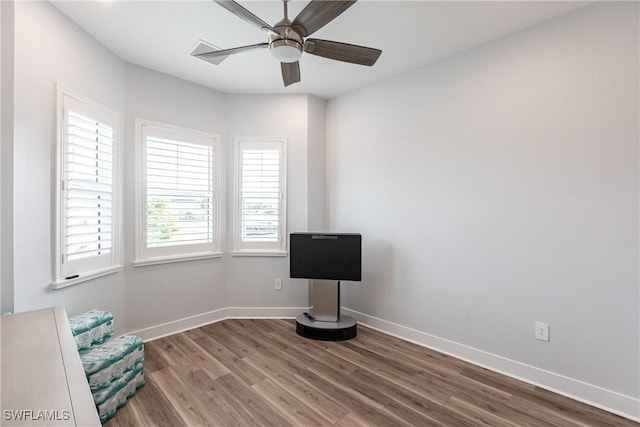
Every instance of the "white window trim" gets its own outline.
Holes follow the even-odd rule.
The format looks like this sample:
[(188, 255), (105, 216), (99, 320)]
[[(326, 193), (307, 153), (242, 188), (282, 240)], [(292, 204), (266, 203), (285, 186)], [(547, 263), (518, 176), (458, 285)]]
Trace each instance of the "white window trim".
[(122, 264), (118, 264), (102, 269), (97, 269), (78, 277), (70, 279), (63, 279), (52, 283), (51, 286), (54, 289), (59, 289), (74, 285), (90, 280), (105, 276), (116, 273), (122, 270), (124, 266)]
[[(212, 133), (170, 125), (165, 123), (139, 118), (135, 118), (135, 205), (136, 209), (135, 218), (135, 258), (131, 265), (137, 267), (222, 257), (221, 246), (220, 194), (221, 186), (221, 149), (220, 136)], [(146, 170), (145, 165), (146, 159), (143, 152), (143, 130), (145, 126), (158, 129), (164, 132), (174, 132), (178, 135), (189, 135), (194, 138), (213, 139), (214, 155), (214, 169), (213, 176), (215, 181), (214, 188), (214, 205), (212, 209), (214, 217), (214, 243), (211, 250), (159, 255), (145, 255), (146, 243), (146, 190), (143, 185), (146, 181), (143, 176)]]
[[(233, 245), (232, 256), (270, 256), (283, 257), (288, 255), (287, 248), (287, 137), (235, 137), (234, 140), (233, 168), (234, 166), (233, 193)], [(241, 235), (241, 225), (240, 214), (241, 210), (240, 187), (240, 173), (241, 169), (240, 164), (240, 148), (244, 145), (269, 145), (278, 146), (281, 153), (281, 202), (279, 235), (279, 241), (276, 248), (270, 249), (248, 248), (242, 248)]]
[[(109, 109), (98, 103), (82, 95), (59, 84), (56, 84), (56, 166), (54, 192), (55, 190), (55, 223), (54, 248), (53, 279), (50, 285), (52, 289), (59, 289), (78, 284), (100, 277), (118, 272), (123, 269), (122, 258), (122, 174), (121, 125), (119, 113)], [(71, 278), (65, 278), (65, 271), (62, 265), (64, 247), (63, 231), (64, 203), (63, 197), (64, 166), (64, 147), (66, 127), (64, 112), (64, 100), (65, 96), (86, 105), (87, 109), (95, 109), (104, 114), (112, 116), (114, 137), (113, 152), (113, 198), (112, 202), (113, 222), (112, 226), (113, 238), (111, 257), (111, 265), (86, 272)]]

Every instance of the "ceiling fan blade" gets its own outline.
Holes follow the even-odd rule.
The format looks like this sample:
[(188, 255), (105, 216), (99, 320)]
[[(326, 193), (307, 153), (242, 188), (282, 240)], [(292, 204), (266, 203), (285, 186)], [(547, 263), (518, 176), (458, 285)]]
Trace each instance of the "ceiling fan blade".
[(355, 3), (358, 0), (342, 1), (312, 0), (297, 16), (292, 23), (292, 28), (302, 36), (306, 37), (323, 27), (334, 19)]
[(216, 50), (194, 54), (192, 55), (201, 59), (206, 60), (211, 58), (215, 58), (229, 55), (268, 47), (269, 43), (265, 43), (267, 42), (257, 44), (239, 47), (226, 49)]
[(304, 46), (304, 51), (311, 54), (339, 61), (352, 63), (361, 65), (370, 66), (374, 65), (382, 52), (381, 50), (367, 47), (332, 41), (317, 39), (306, 39)]
[(296, 62), (288, 63), (281, 62), (281, 69), (283, 78), (284, 86), (286, 87), (292, 84), (300, 81), (300, 72), (299, 63), (297, 60)]
[(246, 9), (238, 3), (234, 1), (230, 0), (212, 0), (230, 12), (256, 27), (264, 31), (269, 31), (277, 33), (271, 26), (262, 20)]

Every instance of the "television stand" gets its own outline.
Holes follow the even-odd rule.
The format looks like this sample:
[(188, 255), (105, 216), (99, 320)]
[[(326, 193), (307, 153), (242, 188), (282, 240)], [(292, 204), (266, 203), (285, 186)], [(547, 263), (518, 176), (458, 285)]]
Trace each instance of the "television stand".
[(328, 341), (336, 341), (347, 340), (353, 338), (357, 335), (357, 323), (355, 319), (349, 316), (340, 314), (340, 281), (328, 280), (312, 280), (311, 283), (311, 313), (305, 313), (301, 314), (296, 317), (296, 333), (301, 336), (312, 339)]

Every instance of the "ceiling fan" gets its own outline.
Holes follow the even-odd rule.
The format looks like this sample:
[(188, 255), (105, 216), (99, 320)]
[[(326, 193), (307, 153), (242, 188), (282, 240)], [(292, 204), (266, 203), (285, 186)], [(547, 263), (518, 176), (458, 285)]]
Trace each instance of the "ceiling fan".
[(285, 87), (300, 81), (300, 70), (298, 61), (303, 52), (339, 61), (369, 66), (373, 66), (383, 51), (377, 49), (333, 41), (317, 39), (307, 37), (326, 25), (354, 4), (358, 0), (343, 1), (329, 0), (311, 0), (292, 22), (288, 18), (287, 3), (291, 0), (283, 0), (284, 18), (272, 26), (262, 20), (235, 1), (229, 0), (213, 0), (218, 4), (230, 12), (263, 31), (267, 32), (268, 42), (227, 49), (193, 52), (192, 55), (217, 65), (228, 55), (265, 48), (269, 48), (273, 57), (281, 63), (281, 70)]

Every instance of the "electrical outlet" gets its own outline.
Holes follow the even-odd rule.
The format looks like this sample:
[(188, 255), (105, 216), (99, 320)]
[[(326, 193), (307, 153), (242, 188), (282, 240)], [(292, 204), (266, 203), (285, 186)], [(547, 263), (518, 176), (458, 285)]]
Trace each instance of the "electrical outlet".
[(282, 280), (281, 278), (277, 278), (275, 279), (274, 280), (274, 289), (277, 290), (282, 290)]
[(547, 323), (539, 322), (535, 322), (535, 338), (539, 340), (545, 341), (549, 341), (549, 326)]

